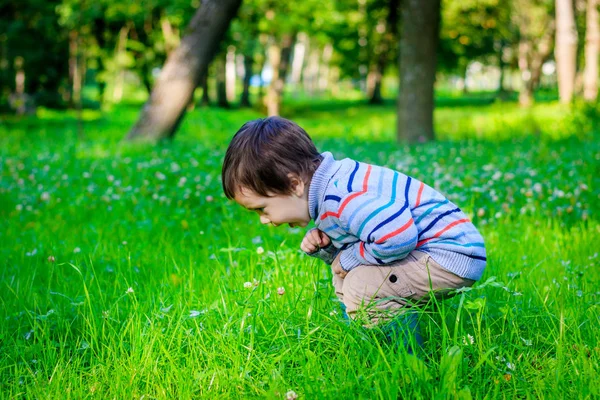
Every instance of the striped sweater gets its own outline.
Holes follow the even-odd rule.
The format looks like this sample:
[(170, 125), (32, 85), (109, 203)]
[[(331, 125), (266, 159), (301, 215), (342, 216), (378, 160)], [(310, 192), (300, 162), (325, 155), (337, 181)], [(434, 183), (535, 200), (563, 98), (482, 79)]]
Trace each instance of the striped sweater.
[(415, 179), (393, 170), (348, 159), (336, 161), (330, 152), (325, 152), (321, 163), (312, 178), (309, 189), (309, 212), (317, 227), (331, 238), (332, 245), (315, 253), (309, 254), (330, 263), (337, 253), (341, 251), (340, 262), (343, 269), (348, 271), (360, 265), (382, 265), (404, 258), (414, 249), (427, 253), (444, 268), (461, 277), (476, 280), (480, 279), (486, 264), (486, 253), (482, 236), (459, 208), (434, 189)]

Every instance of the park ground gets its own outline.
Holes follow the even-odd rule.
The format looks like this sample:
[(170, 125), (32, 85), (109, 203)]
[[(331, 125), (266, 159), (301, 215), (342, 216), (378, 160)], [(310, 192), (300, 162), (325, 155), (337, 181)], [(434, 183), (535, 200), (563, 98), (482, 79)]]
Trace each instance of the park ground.
[(376, 330), (367, 331), (342, 319), (335, 301), (327, 266), (298, 250), (304, 230), (261, 226), (257, 217), (227, 200), (221, 192), (220, 167), (229, 138), (247, 120), (262, 116), (257, 111), (197, 108), (189, 112), (173, 142), (154, 146), (121, 142), (140, 111), (138, 103), (115, 106), (104, 111), (84, 110), (79, 121), (75, 111), (38, 110), (37, 117), (8, 117), (0, 121), (0, 303), (0, 393), (3, 398), (294, 398), (423, 398), (600, 398), (600, 245), (600, 114), (595, 106), (578, 104), (568, 107), (546, 98), (527, 111), (510, 102), (497, 102), (490, 93), (467, 95), (439, 95), (435, 115), (437, 142), (406, 146), (395, 141), (395, 106), (391, 103), (373, 108), (354, 100), (309, 101), (300, 99), (286, 103), (282, 114), (304, 126), (321, 151), (396, 168), (437, 188), (460, 206), (481, 230), (487, 245), (488, 267), (480, 283), (441, 304), (418, 311), (425, 344), (416, 356), (384, 341)]

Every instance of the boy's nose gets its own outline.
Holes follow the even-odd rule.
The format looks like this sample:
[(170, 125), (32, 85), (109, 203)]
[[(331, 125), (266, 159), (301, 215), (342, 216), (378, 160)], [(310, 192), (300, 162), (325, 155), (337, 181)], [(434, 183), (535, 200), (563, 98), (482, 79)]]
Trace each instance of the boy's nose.
[(270, 222), (270, 221), (266, 216), (262, 215), (260, 217), (260, 222), (263, 224), (269, 224)]

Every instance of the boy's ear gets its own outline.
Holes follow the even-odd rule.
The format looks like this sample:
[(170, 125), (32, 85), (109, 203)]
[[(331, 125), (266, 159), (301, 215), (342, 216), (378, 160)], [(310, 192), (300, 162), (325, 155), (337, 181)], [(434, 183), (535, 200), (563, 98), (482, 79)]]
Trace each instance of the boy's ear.
[(296, 174), (290, 173), (287, 175), (290, 180), (291, 187), (292, 189), (292, 193), (300, 198), (304, 193), (305, 186), (304, 181)]

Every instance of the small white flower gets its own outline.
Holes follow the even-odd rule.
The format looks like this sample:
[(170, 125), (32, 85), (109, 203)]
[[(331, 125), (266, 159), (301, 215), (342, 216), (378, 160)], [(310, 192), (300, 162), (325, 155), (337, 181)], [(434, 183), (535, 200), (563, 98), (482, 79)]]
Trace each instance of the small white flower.
[(291, 390), (289, 390), (286, 394), (286, 400), (295, 400), (299, 397), (298, 396), (295, 391)]
[(253, 286), (251, 282), (245, 282), (244, 284), (244, 288), (251, 288)]
[(212, 202), (214, 199), (214, 197), (210, 195), (207, 195), (209, 196), (205, 196), (207, 197), (205, 198), (207, 202)]
[(285, 294), (285, 288), (283, 287), (278, 287), (277, 290), (278, 295), (282, 295)]
[(127, 241), (123, 241), (122, 243), (123, 245), (127, 245), (129, 243)]
[(507, 362), (506, 364), (507, 368), (511, 370), (515, 370), (515, 365), (513, 363)]
[(43, 192), (41, 195), (41, 200), (44, 201), (48, 201), (50, 198), (50, 194), (47, 192)]
[(134, 293), (134, 291), (132, 287), (129, 287), (126, 292), (127, 294)]
[(22, 204), (18, 204), (17, 206), (16, 204), (16, 209), (17, 211), (21, 211), (23, 210), (23, 206)]
[(257, 254), (259, 254), (259, 255), (264, 253), (264, 251), (265, 251), (263, 247), (259, 246), (256, 250)]
[(30, 257), (36, 255), (37, 253), (37, 249), (33, 249), (31, 252), (27, 252), (26, 255), (26, 256)]
[(73, 253), (80, 253), (81, 251), (82, 250), (78, 247), (77, 247), (73, 249)]
[(191, 310), (189, 316), (190, 318), (194, 318), (199, 316), (200, 314), (201, 316), (201, 312), (196, 310)]
[(48, 257), (48, 261), (52, 263), (56, 262), (55, 261), (55, 257), (51, 255), (51, 256)]

